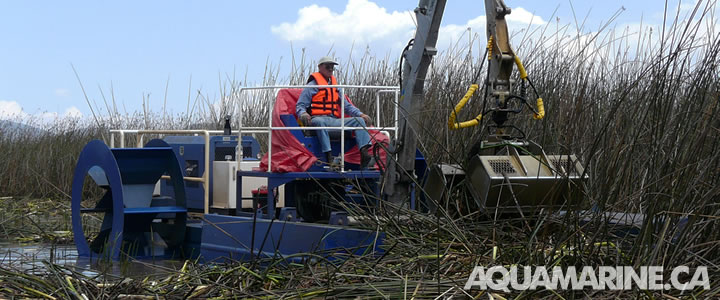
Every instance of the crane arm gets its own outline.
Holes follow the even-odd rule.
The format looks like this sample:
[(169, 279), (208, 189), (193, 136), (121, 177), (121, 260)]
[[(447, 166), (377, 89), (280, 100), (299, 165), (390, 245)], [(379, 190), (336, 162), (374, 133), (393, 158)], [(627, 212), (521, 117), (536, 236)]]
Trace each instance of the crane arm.
[[(435, 48), (446, 0), (421, 0), (415, 11), (417, 26), (415, 37), (401, 54), (404, 61), (402, 67), (399, 129), (388, 156), (387, 168), (384, 179), (384, 192), (392, 203), (400, 203), (408, 198), (413, 180), (417, 135), (421, 127), (420, 112), (425, 101), (423, 91), (426, 74), (433, 57), (438, 52)], [(497, 105), (494, 109), (493, 121), (500, 126), (507, 120), (508, 109), (507, 101), (511, 98), (512, 82), (511, 77), (514, 65), (517, 65), (522, 79), (526, 80), (527, 76), (520, 60), (514, 53), (510, 45), (507, 23), (504, 17), (512, 12), (505, 4), (503, 0), (485, 0), (488, 46), (488, 61), (487, 92)], [(456, 114), (479, 88), (480, 84), (476, 82), (471, 87), (452, 113), (448, 122), (450, 129), (456, 129), (474, 126), (480, 123), (482, 113), (470, 121), (455, 122)], [(543, 118), (544, 114), (542, 99), (538, 98), (535, 119)]]
[(418, 6), (414, 11), (416, 16), (417, 26), (415, 37), (402, 54), (404, 61), (402, 66), (400, 108), (399, 130), (391, 148), (395, 155), (388, 155), (388, 160), (384, 183), (384, 191), (390, 201), (397, 204), (403, 201), (409, 196), (414, 168), (417, 139), (417, 133), (422, 126), (419, 114), (425, 100), (423, 90), (426, 74), (433, 57), (437, 53), (436, 44), (440, 25), (445, 6), (447, 0), (421, 0)]
[(487, 31), (489, 68), (488, 82), (490, 90), (490, 94), (496, 97), (500, 97), (502, 102), (505, 97), (509, 96), (511, 85), (510, 79), (515, 61), (516, 56), (510, 47), (508, 29), (505, 16), (511, 13), (511, 9), (506, 6), (502, 0), (485, 0), (486, 16), (486, 27)]
[[(513, 51), (509, 41), (508, 27), (505, 16), (511, 13), (511, 9), (505, 5), (502, 0), (485, 0), (486, 15), (487, 53), (489, 63), (486, 83), (487, 87), (486, 95), (490, 97), (495, 107), (490, 110), (493, 111), (492, 121), (500, 127), (507, 119), (508, 112), (514, 111), (508, 108), (508, 101), (511, 94), (513, 82), (512, 78), (513, 66), (517, 67), (521, 80), (530, 82), (525, 69), (520, 59)], [(448, 119), (448, 128), (453, 129), (467, 128), (478, 125), (483, 117), (482, 113), (478, 114), (475, 118), (468, 121), (456, 121), (457, 115), (477, 90), (480, 90), (480, 82), (474, 82), (466, 94), (456, 106)], [(544, 115), (543, 99), (537, 95), (536, 108), (527, 103), (533, 113), (534, 119), (542, 119)]]

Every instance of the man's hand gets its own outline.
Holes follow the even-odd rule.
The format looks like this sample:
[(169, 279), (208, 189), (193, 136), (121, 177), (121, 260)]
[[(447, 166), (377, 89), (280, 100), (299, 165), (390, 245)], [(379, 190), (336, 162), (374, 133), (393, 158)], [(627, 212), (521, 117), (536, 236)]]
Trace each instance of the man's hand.
[(371, 117), (365, 114), (362, 114), (360, 117), (364, 120), (367, 126), (371, 125), (372, 123), (372, 119), (370, 118)]
[(303, 126), (311, 126), (311, 116), (307, 113), (305, 112), (300, 115), (300, 120)]

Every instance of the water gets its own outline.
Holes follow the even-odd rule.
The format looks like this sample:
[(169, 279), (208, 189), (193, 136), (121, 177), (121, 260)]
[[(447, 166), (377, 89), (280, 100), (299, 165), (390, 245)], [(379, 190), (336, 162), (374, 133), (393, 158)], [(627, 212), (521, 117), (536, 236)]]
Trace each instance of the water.
[(47, 262), (67, 267), (86, 276), (92, 277), (105, 276), (108, 280), (126, 278), (162, 277), (179, 270), (185, 262), (174, 260), (151, 260), (109, 261), (78, 257), (75, 245), (27, 244), (22, 244), (14, 242), (0, 242), (0, 267), (29, 273), (42, 274), (47, 272)]

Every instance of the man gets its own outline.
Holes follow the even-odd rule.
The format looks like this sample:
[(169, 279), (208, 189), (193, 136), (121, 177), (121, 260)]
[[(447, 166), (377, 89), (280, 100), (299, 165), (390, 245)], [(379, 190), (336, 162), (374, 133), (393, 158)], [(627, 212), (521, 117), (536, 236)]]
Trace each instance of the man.
[[(345, 99), (342, 89), (334, 88), (320, 88), (310, 87), (304, 89), (299, 98), (296, 105), (296, 113), (303, 125), (307, 126), (330, 127), (341, 127), (340, 99), (344, 100), (344, 110), (345, 114), (344, 125), (350, 127), (364, 127), (371, 122), (371, 118)], [(318, 63), (318, 72), (312, 73), (307, 82), (307, 85), (337, 85), (337, 81), (333, 74), (336, 63), (332, 57), (326, 56), (320, 59)], [(365, 130), (355, 130), (355, 138), (361, 154), (361, 168), (365, 169), (370, 161), (368, 150), (371, 143), (369, 133)], [(330, 140), (327, 130), (315, 130), (322, 150), (328, 163), (332, 163)]]

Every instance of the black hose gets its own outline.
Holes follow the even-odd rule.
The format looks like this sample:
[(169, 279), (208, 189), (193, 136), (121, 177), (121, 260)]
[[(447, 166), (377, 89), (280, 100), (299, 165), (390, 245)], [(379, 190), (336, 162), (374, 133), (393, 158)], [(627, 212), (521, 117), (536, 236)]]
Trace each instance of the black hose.
[[(486, 105), (488, 96), (489, 88), (489, 84), (490, 66), (488, 66), (486, 74), (485, 82), (484, 87), (485, 87), (485, 91), (483, 99), (483, 105), (481, 111), (483, 111), (483, 117), (486, 113)], [(483, 58), (483, 66), (484, 64), (484, 56)]]
[(536, 98), (540, 98), (539, 94), (536, 89), (533, 83), (532, 82), (528, 76), (527, 78), (526, 78), (528, 82), (532, 88), (535, 94)]
[(414, 45), (414, 39), (411, 39), (402, 51), (401, 54), (399, 65), (398, 75), (399, 81), (399, 86), (402, 93), (402, 79), (403, 63), (405, 54), (409, 49), (410, 47)]
[[(511, 95), (505, 100), (508, 101), (509, 101), (513, 99), (517, 99), (519, 100), (523, 103), (528, 106), (533, 113), (537, 114), (537, 113), (534, 108), (530, 105), (526, 98), (519, 96), (515, 95)], [(514, 110), (511, 112), (515, 113), (519, 113), (522, 111), (522, 107), (521, 106), (518, 110)]]
[(481, 71), (484, 66), (485, 61), (485, 57), (487, 56), (488, 49), (486, 48), (481, 60), (482, 60), (482, 62), (479, 69), (478, 70), (472, 82), (475, 83), (477, 83), (478, 77), (479, 79), (480, 73)]

